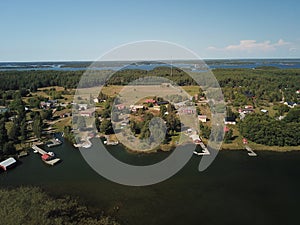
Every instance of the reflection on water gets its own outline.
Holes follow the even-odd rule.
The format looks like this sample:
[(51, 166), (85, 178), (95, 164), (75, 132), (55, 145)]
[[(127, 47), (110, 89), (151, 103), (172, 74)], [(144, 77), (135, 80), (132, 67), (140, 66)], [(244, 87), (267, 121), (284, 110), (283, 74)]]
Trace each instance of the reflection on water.
[[(69, 143), (65, 142), (61, 146), (51, 149), (64, 161), (53, 167), (49, 167), (42, 162), (39, 155), (31, 153), (29, 157), (21, 159), (23, 163), (14, 169), (0, 175), (0, 181), (1, 187), (25, 185), (39, 185), (52, 194), (57, 196), (67, 194), (79, 197), (84, 202), (92, 207), (104, 208), (107, 212), (114, 213), (124, 224), (251, 224), (296, 224), (298, 220), (298, 212), (300, 197), (299, 193), (300, 187), (300, 152), (281, 153), (269, 152), (259, 152), (259, 157), (249, 157), (245, 151), (224, 151), (220, 152), (213, 164), (205, 171), (201, 173), (197, 171), (200, 158), (196, 156), (192, 158), (182, 171), (170, 179), (159, 184), (146, 187), (128, 187), (110, 182), (95, 173), (85, 162), (78, 151), (72, 147)], [(130, 162), (140, 165), (163, 160), (169, 153), (161, 153), (139, 155), (126, 152), (121, 146), (113, 146), (108, 149), (113, 155), (123, 161)], [(119, 211), (114, 211), (115, 206), (119, 207)]]

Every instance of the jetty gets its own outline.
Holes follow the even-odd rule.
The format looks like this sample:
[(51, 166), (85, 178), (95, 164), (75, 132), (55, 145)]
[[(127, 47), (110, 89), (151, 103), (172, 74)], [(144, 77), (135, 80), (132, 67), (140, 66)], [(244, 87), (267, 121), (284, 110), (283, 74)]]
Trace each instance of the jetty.
[(73, 145), (75, 146), (73, 147), (80, 148), (87, 148), (85, 149), (92, 147), (92, 144), (90, 140), (91, 138), (89, 137), (87, 137), (82, 140), (84, 141)]
[(51, 142), (47, 144), (47, 147), (52, 148), (50, 147), (55, 147), (61, 145), (62, 143), (58, 138), (54, 138), (49, 141)]
[(60, 161), (62, 161), (58, 158), (55, 158), (55, 157), (53, 152), (47, 152), (44, 150), (35, 145), (33, 145), (32, 148), (33, 149), (35, 153), (37, 153), (41, 154), (41, 157), (43, 161), (47, 164), (52, 166), (59, 162)]
[(112, 141), (109, 140), (102, 142), (106, 145), (117, 145), (120, 143), (117, 141)]
[(193, 153), (199, 156), (210, 155), (210, 152), (209, 152), (207, 147), (206, 147), (202, 141), (201, 137), (194, 132), (194, 133), (189, 136), (192, 140), (194, 144), (199, 145), (200, 145), (201, 149), (202, 147), (202, 152), (199, 152), (195, 150)]
[(197, 152), (196, 149), (193, 153), (200, 156), (202, 155), (202, 156), (206, 155), (210, 155), (210, 152), (209, 152), (207, 147), (206, 147), (202, 141), (198, 143), (198, 146), (199, 144), (202, 149), (202, 152)]
[(245, 145), (245, 149), (248, 151), (248, 155), (252, 157), (254, 157), (258, 155), (251, 149), (253, 148), (251, 148), (247, 145)]

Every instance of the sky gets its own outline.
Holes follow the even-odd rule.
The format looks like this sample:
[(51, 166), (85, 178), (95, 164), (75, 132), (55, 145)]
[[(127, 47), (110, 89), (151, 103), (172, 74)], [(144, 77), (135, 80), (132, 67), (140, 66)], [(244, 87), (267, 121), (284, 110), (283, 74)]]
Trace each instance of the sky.
[(21, 1), (12, 0), (8, 1), (0, 1), (0, 61), (37, 61), (94, 60), (111, 49), (129, 42), (148, 40), (159, 40), (172, 42), (186, 47), (197, 53), (203, 59), (225, 58), (300, 58), (300, 1), (295, 0), (275, 1), (262, 0), (218, 1), (211, 0), (199, 1), (158, 1), (154, 0), (148, 1), (115, 1), (88, 0), (68, 1), (64, 0), (56, 1), (31, 0)]

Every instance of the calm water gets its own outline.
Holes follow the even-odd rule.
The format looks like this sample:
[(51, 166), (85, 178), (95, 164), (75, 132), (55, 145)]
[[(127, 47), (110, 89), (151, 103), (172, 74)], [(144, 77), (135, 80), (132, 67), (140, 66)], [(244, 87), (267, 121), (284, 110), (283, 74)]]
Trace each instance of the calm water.
[[(248, 157), (246, 151), (224, 151), (220, 152), (213, 164), (205, 171), (201, 173), (197, 171), (200, 158), (194, 155), (187, 165), (176, 175), (170, 179), (161, 183), (146, 187), (127, 187), (110, 182), (96, 174), (85, 162), (78, 151), (66, 142), (62, 146), (51, 149), (64, 161), (53, 167), (46, 166), (37, 154), (32, 154), (28, 157), (22, 159), (23, 163), (14, 169), (0, 175), (0, 183), (2, 187), (25, 185), (38, 185), (56, 196), (68, 194), (77, 197), (91, 207), (99, 207), (114, 215), (125, 224), (151, 224), (155, 225), (178, 224), (252, 224), (298, 224), (299, 220), (300, 184), (300, 152), (281, 153), (269, 152), (260, 152), (258, 157)], [(159, 153), (146, 155), (130, 154), (119, 146), (109, 148), (110, 152), (121, 160), (136, 164), (147, 164), (161, 160), (166, 157), (168, 153)], [(120, 208), (117, 212), (115, 206)]]

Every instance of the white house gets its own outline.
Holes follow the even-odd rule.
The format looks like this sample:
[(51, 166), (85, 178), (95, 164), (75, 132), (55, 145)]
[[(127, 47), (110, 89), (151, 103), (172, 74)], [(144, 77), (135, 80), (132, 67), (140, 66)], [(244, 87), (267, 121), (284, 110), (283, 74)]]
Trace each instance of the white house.
[(204, 123), (208, 122), (207, 121), (207, 116), (205, 115), (198, 115), (199, 122), (200, 121)]
[(225, 117), (224, 119), (225, 125), (236, 125), (236, 121), (234, 117)]

